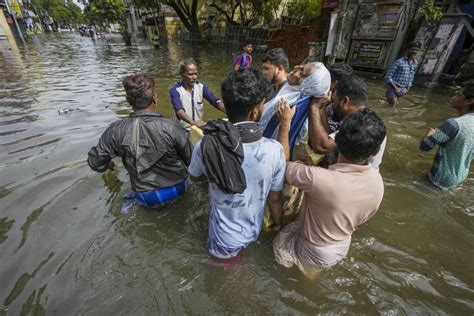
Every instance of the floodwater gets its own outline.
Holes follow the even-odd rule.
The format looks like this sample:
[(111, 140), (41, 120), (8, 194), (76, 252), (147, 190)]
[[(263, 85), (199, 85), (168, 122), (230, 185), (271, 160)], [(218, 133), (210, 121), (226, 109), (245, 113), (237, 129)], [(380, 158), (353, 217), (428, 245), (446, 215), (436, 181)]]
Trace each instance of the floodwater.
[[(171, 117), (171, 108), (167, 91), (173, 82), (177, 81), (176, 64), (183, 57), (194, 56), (200, 65), (201, 77), (219, 96), (219, 85), (232, 63), (231, 53), (208, 48), (187, 48), (174, 42), (157, 50), (145, 44), (128, 48), (117, 38), (94, 42), (73, 34), (55, 34), (31, 39), (17, 50), (8, 50), (4, 41), (0, 44), (0, 315), (35, 314), (79, 315), (112, 314), (235, 314), (240, 313), (263, 314), (275, 313), (370, 314), (398, 315), (409, 314), (466, 315), (474, 313), (474, 174), (457, 190), (440, 191), (425, 184), (424, 175), (429, 169), (434, 153), (419, 153), (418, 143), (425, 130), (456, 114), (448, 105), (452, 90), (414, 88), (395, 111), (383, 106), (384, 86), (382, 80), (366, 77), (370, 88), (370, 104), (384, 119), (388, 128), (388, 143), (381, 169), (385, 184), (385, 196), (378, 214), (354, 233), (348, 260), (320, 274), (316, 281), (307, 280), (297, 269), (287, 269), (275, 264), (271, 244), (275, 234), (264, 231), (258, 241), (247, 248), (240, 264), (228, 267), (210, 266), (205, 244), (207, 233), (207, 189), (202, 185), (193, 185), (181, 201), (160, 211), (141, 209), (125, 215), (120, 214), (121, 197), (130, 189), (128, 177), (122, 166), (115, 172), (95, 173), (88, 168), (85, 156), (107, 126), (130, 111), (125, 101), (120, 81), (127, 74), (143, 72), (153, 75), (157, 82), (158, 110)], [(207, 117), (218, 117), (220, 113), (207, 106)], [(70, 109), (69, 113), (59, 114), (58, 109)]]

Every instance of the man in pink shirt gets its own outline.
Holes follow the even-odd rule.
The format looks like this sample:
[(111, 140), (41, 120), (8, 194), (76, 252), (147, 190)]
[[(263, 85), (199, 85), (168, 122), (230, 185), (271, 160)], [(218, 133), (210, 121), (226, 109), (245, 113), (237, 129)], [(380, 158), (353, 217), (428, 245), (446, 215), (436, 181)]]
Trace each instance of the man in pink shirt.
[[(305, 192), (299, 216), (299, 221), (288, 225), (281, 230), (274, 242), (274, 251), (277, 262), (287, 267), (295, 265), (309, 277), (319, 268), (330, 268), (346, 257), (350, 246), (351, 236), (357, 226), (365, 222), (375, 214), (382, 200), (384, 191), (383, 181), (378, 171), (371, 167), (368, 162), (369, 157), (376, 155), (386, 135), (386, 129), (384, 123), (372, 110), (365, 108), (348, 115), (343, 121), (335, 140), (339, 151), (338, 161), (327, 169), (313, 166), (308, 166), (294, 162), (287, 162), (286, 173), (286, 179), (288, 183), (297, 187)], [(282, 102), (279, 107), (280, 127), (278, 139), (283, 145), (287, 159), (289, 155), (288, 132), (294, 109), (290, 109), (286, 103)], [(325, 102), (322, 97), (314, 100), (313, 107), (317, 107), (317, 102)]]

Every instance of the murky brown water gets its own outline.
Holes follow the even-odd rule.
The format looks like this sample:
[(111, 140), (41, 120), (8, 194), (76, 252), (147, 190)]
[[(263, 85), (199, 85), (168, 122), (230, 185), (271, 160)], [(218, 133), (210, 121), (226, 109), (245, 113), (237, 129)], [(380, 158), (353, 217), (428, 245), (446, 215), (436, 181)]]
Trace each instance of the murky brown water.
[[(121, 196), (129, 190), (128, 177), (122, 167), (117, 173), (96, 174), (89, 169), (85, 161), (87, 152), (110, 123), (129, 112), (119, 79), (129, 73), (146, 72), (156, 77), (160, 111), (170, 117), (171, 109), (167, 90), (178, 78), (175, 67), (181, 57), (194, 56), (201, 65), (201, 78), (218, 94), (220, 82), (230, 68), (231, 54), (203, 48), (187, 48), (174, 43), (156, 50), (149, 46), (126, 48), (118, 37), (99, 42), (70, 34), (35, 37), (17, 51), (8, 50), (3, 41), (0, 45), (0, 314), (122, 314), (245, 313), (410, 314), (474, 314), (474, 174), (460, 189), (442, 192), (425, 185), (422, 177), (430, 167), (434, 153), (422, 154), (417, 150), (419, 139), (428, 127), (456, 114), (449, 106), (450, 91), (414, 89), (395, 112), (383, 107), (384, 86), (381, 80), (369, 79), (371, 104), (384, 118), (389, 130), (388, 143), (381, 169), (387, 190), (378, 215), (354, 233), (349, 260), (321, 274), (316, 282), (307, 281), (296, 269), (286, 269), (275, 264), (271, 246), (273, 233), (263, 233), (259, 240), (246, 250), (242, 263), (234, 267), (218, 268), (209, 265), (205, 243), (207, 235), (207, 189), (194, 185), (180, 202), (156, 213), (140, 209), (133, 214), (120, 215)], [(206, 110), (209, 118), (220, 114), (208, 106)], [(58, 115), (58, 109), (73, 109), (68, 115)]]

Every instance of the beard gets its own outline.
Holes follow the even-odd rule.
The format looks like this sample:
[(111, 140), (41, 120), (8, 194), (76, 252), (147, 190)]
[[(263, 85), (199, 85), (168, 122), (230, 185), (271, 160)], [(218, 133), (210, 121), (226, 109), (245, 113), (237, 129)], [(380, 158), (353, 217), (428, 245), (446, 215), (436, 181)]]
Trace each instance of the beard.
[(333, 105), (333, 119), (336, 121), (342, 121), (345, 115), (341, 108), (337, 106), (337, 107)]

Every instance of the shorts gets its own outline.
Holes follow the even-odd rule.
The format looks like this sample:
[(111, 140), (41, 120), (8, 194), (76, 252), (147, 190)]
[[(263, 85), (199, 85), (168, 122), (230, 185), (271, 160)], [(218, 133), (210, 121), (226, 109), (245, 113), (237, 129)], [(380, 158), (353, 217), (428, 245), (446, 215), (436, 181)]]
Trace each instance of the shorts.
[(327, 246), (320, 246), (312, 244), (300, 235), (300, 229), (298, 221), (286, 226), (279, 232), (274, 241), (273, 246), (275, 257), (277, 262), (285, 267), (289, 268), (295, 265), (305, 274), (315, 268), (329, 268), (335, 265), (346, 257), (350, 246), (351, 236), (343, 240)]
[[(386, 94), (387, 99), (391, 99), (397, 97), (398, 97), (393, 88), (389, 85), (387, 85), (387, 89)], [(408, 93), (408, 88), (399, 87), (402, 96)]]

